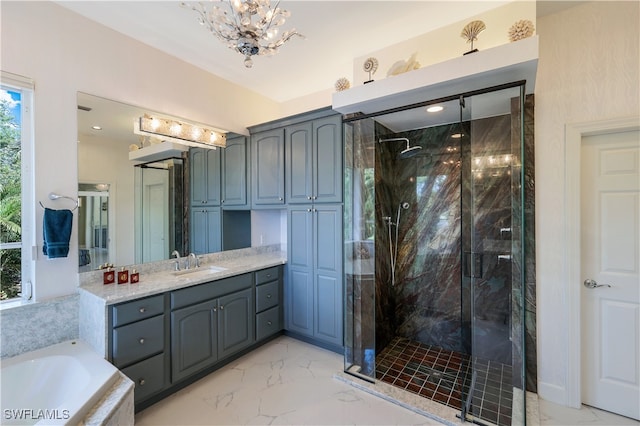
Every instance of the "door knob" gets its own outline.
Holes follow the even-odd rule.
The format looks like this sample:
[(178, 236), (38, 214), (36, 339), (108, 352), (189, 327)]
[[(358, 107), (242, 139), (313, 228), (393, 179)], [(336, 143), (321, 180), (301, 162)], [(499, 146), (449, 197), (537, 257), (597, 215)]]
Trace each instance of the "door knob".
[(605, 287), (612, 287), (611, 285), (607, 284), (598, 284), (595, 280), (591, 279), (586, 279), (585, 281), (584, 279), (583, 285), (587, 288), (594, 289), (592, 288)]

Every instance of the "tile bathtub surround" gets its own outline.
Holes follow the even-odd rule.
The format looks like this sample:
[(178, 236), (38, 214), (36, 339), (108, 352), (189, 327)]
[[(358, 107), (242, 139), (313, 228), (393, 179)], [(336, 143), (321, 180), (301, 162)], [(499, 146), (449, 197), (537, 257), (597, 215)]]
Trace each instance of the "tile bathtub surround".
[(79, 296), (75, 294), (41, 302), (18, 306), (0, 310), (0, 358), (10, 357), (65, 341), (79, 338)]
[(343, 356), (285, 336), (281, 336), (136, 415), (136, 425), (215, 424), (235, 425), (240, 424), (286, 424), (307, 425), (330, 424), (422, 424), (433, 425), (440, 424), (426, 417), (359, 390), (348, 384), (333, 378), (334, 374), (342, 370)]

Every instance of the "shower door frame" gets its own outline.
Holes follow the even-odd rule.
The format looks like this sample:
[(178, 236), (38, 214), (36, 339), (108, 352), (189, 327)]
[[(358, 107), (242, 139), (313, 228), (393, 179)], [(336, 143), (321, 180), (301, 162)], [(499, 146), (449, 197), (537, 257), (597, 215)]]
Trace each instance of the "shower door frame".
[[(526, 93), (526, 80), (521, 80), (448, 96), (367, 114), (358, 114), (343, 118), (343, 129), (345, 133), (345, 149), (348, 138), (346, 134), (349, 123), (398, 112), (456, 100), (462, 100), (478, 95), (519, 87), (520, 91), (519, 101), (520, 109), (520, 157), (521, 161), (520, 174), (520, 192), (519, 197), (521, 209), (521, 224), (518, 237), (521, 245), (520, 258), (520, 279), (522, 283), (524, 292), (525, 279), (524, 210), (524, 184), (525, 180), (524, 155), (524, 105)], [(354, 330), (349, 328), (354, 326), (353, 318), (347, 318), (349, 312), (353, 317), (353, 310), (349, 310), (345, 305), (345, 359), (344, 372), (360, 378), (375, 383), (375, 355), (374, 354), (373, 376), (361, 374), (358, 365), (353, 364), (353, 349), (359, 345), (354, 343)], [(526, 355), (524, 342), (525, 330), (525, 317), (524, 300), (522, 300), (520, 312), (521, 318), (521, 338), (522, 356), (521, 367), (518, 371), (524, 392), (526, 384)], [(345, 284), (345, 302), (354, 301), (354, 295), (349, 293), (351, 287)], [(463, 399), (463, 407), (460, 413), (461, 418), (474, 421), (480, 420), (467, 417)], [(522, 413), (526, 413), (526, 405), (524, 397), (521, 405)], [(371, 317), (375, 320), (375, 301)], [(347, 271), (345, 267), (345, 282), (347, 282)], [(345, 197), (345, 213), (347, 208), (347, 201)], [(344, 249), (346, 257), (349, 251)], [(345, 258), (345, 266), (349, 262)], [(363, 352), (360, 357), (366, 357)], [(345, 170), (347, 162), (345, 157)], [(527, 422), (523, 417), (522, 421)]]

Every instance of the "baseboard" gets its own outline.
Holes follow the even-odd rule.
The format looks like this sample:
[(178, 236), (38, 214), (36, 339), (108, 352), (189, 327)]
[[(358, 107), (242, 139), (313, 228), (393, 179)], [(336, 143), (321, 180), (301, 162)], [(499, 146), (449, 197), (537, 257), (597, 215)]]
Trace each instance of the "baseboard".
[(568, 406), (568, 396), (567, 389), (561, 386), (540, 381), (538, 381), (538, 395), (540, 398), (553, 403), (565, 406)]

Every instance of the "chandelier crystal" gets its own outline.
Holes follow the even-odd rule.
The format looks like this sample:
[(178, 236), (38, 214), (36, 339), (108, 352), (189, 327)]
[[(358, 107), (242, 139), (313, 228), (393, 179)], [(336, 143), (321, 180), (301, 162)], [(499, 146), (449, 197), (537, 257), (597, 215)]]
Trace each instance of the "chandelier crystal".
[[(304, 37), (294, 29), (289, 30), (279, 35), (279, 28), (291, 14), (286, 10), (278, 8), (280, 1), (276, 2), (273, 8), (269, 0), (228, 0), (226, 1), (210, 1), (210, 8), (202, 2), (192, 4), (181, 2), (182, 6), (194, 10), (198, 15), (198, 21), (231, 49), (235, 50), (245, 57), (244, 63), (247, 68), (251, 68), (253, 64), (252, 55), (274, 55), (281, 46), (295, 36)], [(221, 7), (214, 4), (221, 4)]]

